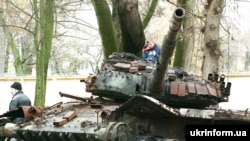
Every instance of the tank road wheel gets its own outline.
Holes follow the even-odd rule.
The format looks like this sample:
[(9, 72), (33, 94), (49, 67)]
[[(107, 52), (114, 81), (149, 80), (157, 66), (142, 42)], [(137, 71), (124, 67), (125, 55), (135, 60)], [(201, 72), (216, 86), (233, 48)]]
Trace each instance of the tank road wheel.
[(127, 141), (131, 138), (132, 134), (131, 133), (132, 129), (126, 124), (122, 122), (111, 122), (108, 126), (106, 131), (105, 134), (105, 139), (111, 141)]

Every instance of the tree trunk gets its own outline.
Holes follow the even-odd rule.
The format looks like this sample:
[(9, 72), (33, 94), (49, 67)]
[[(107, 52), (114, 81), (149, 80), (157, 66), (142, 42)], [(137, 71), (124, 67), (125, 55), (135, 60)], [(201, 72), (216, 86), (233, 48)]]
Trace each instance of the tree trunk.
[[(194, 21), (195, 19), (193, 15), (187, 12), (186, 13), (186, 20), (184, 21), (184, 25), (183, 30), (184, 28), (184, 36), (183, 34), (185, 44), (183, 56), (183, 60), (182, 64), (183, 70), (188, 72), (191, 71), (191, 67), (193, 52), (194, 48), (195, 32), (194, 26), (195, 28)], [(189, 0), (186, 6), (187, 11), (188, 10), (192, 10), (195, 7), (196, 3), (196, 1), (194, 0)]]
[(24, 73), (22, 64), (22, 60), (20, 55), (20, 51), (16, 44), (12, 34), (9, 28), (7, 27), (2, 28), (4, 29), (5, 35), (7, 35), (7, 40), (8, 44), (7, 48), (10, 47), (12, 51), (14, 58), (14, 64), (16, 75), (17, 76), (22, 76)]
[(143, 28), (145, 29), (150, 21), (154, 13), (158, 3), (158, 0), (152, 0), (150, 6), (146, 15), (144, 19), (143, 20)]
[(118, 47), (117, 51), (121, 51), (122, 47), (121, 49), (121, 39), (122, 41), (121, 33), (121, 29), (119, 19), (118, 10), (118, 6), (117, 2), (120, 2), (116, 0), (112, 0), (112, 16), (114, 27), (116, 37), (117, 47)]
[[(144, 27), (146, 27), (152, 16), (154, 12), (158, 2), (158, 0), (154, 0), (152, 1), (148, 12), (143, 23), (142, 23), (138, 9), (138, 0), (112, 0), (112, 19), (109, 9), (108, 11), (108, 6), (105, 0), (92, 0), (95, 10), (98, 22), (100, 34), (102, 39), (105, 57), (111, 53), (115, 51), (121, 51), (136, 54), (134, 55), (141, 56), (142, 54), (142, 49), (145, 43)], [(113, 17), (113, 22), (112, 20)], [(114, 26), (114, 31), (113, 29)]]
[[(176, 51), (174, 57), (173, 66), (182, 68), (185, 71), (190, 71), (190, 67), (192, 60), (193, 51), (194, 43), (194, 22), (193, 24), (194, 19), (193, 15), (191, 13), (187, 12), (186, 11), (183, 23), (183, 28), (184, 32), (181, 34), (179, 34), (177, 44)], [(178, 0), (178, 5), (180, 5), (187, 11), (191, 11), (195, 4), (195, 1), (193, 0)]]
[(132, 0), (117, 0), (118, 8), (119, 10), (118, 15), (119, 13), (119, 19), (121, 27), (122, 39), (122, 47), (123, 51), (127, 52), (132, 53), (138, 56), (141, 56), (143, 45), (144, 47), (145, 41), (145, 37), (142, 23), (138, 10), (138, 0), (130, 1)]
[[(176, 43), (177, 41), (176, 48), (173, 61), (173, 67), (183, 68), (183, 62), (186, 60), (182, 58), (185, 58), (184, 54), (184, 50), (186, 46), (187, 45), (185, 41), (186, 41), (185, 38), (184, 33), (182, 34), (178, 34), (178, 37)], [(185, 9), (187, 8), (186, 4), (187, 6), (187, 0), (177, 0), (177, 5), (178, 5), (183, 8)], [(187, 26), (187, 24), (186, 24), (188, 19), (186, 15), (183, 20), (183, 27), (184, 29), (186, 25)]]
[[(38, 33), (38, 27), (37, 22), (41, 23), (40, 24), (40, 35), (38, 34), (35, 35), (35, 41), (34, 39), (37, 48), (36, 55), (36, 75), (37, 79), (36, 80), (35, 105), (38, 106), (44, 106), (45, 102), (46, 94), (46, 87), (47, 73), (50, 55), (51, 49), (52, 39), (53, 33), (55, 6), (55, 1), (53, 0), (40, 0), (40, 21), (36, 21), (35, 32), (36, 33)], [(38, 35), (40, 36), (40, 41), (41, 45), (42, 46), (38, 47)], [(34, 5), (36, 5), (38, 1), (34, 0)], [(35, 17), (37, 16), (38, 18), (38, 13), (36, 13), (35, 12)], [(33, 10), (37, 12), (37, 7)]]
[[(31, 34), (28, 33), (28, 34), (24, 36), (23, 37), (22, 32), (19, 32), (18, 28), (12, 28), (16, 26), (19, 27), (18, 23), (13, 22), (13, 18), (15, 21), (15, 18), (11, 16), (10, 12), (6, 12), (11, 9), (9, 9), (9, 1), (5, 1), (0, 4), (1, 5), (0, 7), (4, 7), (2, 11), (3, 12), (1, 16), (1, 24), (0, 24), (3, 29), (3, 34), (1, 34), (4, 38), (0, 40), (4, 42), (6, 40), (7, 43), (1, 43), (2, 47), (6, 48), (0, 53), (4, 53), (4, 57), (0, 60), (4, 62), (4, 72), (8, 72), (9, 60), (9, 58), (10, 50), (12, 54), (13, 52), (14, 60), (13, 67), (14, 65), (16, 75), (19, 76), (29, 74), (31, 74), (32, 67), (29, 66), (30, 62), (34, 62), (33, 61), (29, 54), (30, 54), (31, 50), (30, 45), (30, 38)], [(12, 18), (8, 18), (8, 17), (10, 17)]]
[[(121, 1), (117, 0), (112, 0), (112, 4), (113, 8), (112, 13), (113, 21), (115, 28), (116, 32), (116, 36), (117, 40), (116, 38), (118, 45), (118, 49), (119, 47), (118, 51), (123, 51), (122, 44), (121, 45), (122, 41), (121, 28), (119, 17), (119, 14), (118, 14), (120, 6), (119, 3)], [(152, 0), (151, 4), (147, 13), (144, 19), (142, 25), (143, 23), (143, 29), (145, 29), (150, 21), (153, 15), (158, 3), (158, 0)], [(140, 52), (133, 52), (136, 54), (140, 54), (141, 52), (141, 50), (138, 51)], [(138, 47), (141, 48), (142, 48), (142, 46)], [(145, 42), (145, 41), (146, 40), (142, 41)], [(134, 11), (136, 11), (135, 9)]]
[(25, 75), (30, 75), (32, 74), (32, 70), (34, 66), (35, 62), (35, 58), (32, 56), (36, 56), (32, 53), (35, 52), (35, 49), (33, 45), (29, 40), (33, 38), (33, 34), (26, 34), (25, 36), (21, 38), (22, 42), (22, 57), (23, 55), (22, 59), (22, 63), (23, 69)]
[[(0, 28), (0, 76), (3, 76), (4, 74), (4, 70), (5, 56), (5, 46), (4, 39), (5, 41), (3, 34), (4, 36), (3, 32), (3, 28), (1, 26)], [(1, 5), (0, 8), (0, 25), (3, 25), (3, 16), (4, 10), (3, 12)]]
[[(4, 61), (5, 59), (4, 66), (4, 73), (7, 73), (9, 68), (8, 69), (9, 63), (9, 59), (10, 49), (11, 48), (7, 47), (5, 52), (5, 56)], [(7, 46), (6, 44), (5, 47)]]
[[(1, 24), (3, 28), (3, 33), (5, 33), (1, 35), (5, 35), (7, 42), (7, 46), (4, 46), (4, 44), (0, 44), (5, 48), (6, 47), (6, 51), (8, 51), (11, 49), (12, 53), (13, 53), (14, 61), (14, 65), (16, 76), (20, 76), (24, 74), (23, 66), (22, 64), (22, 60), (21, 56), (22, 57), (19, 49), (16, 44), (12, 33), (13, 33), (9, 27), (7, 25), (6, 27), (5, 17), (3, 17), (3, 15), (1, 17), (0, 21), (1, 19)], [(8, 70), (6, 68), (7, 65), (8, 65), (8, 59), (7, 61), (3, 63), (6, 63), (7, 63), (7, 64), (5, 64), (4, 65), (5, 69), (4, 71)], [(9, 56), (5, 57), (2, 61), (3, 61), (9, 58), (7, 57)], [(4, 12), (5, 11), (1, 10), (1, 15), (2, 14), (3, 14), (2, 12)], [(6, 52), (5, 56), (6, 55), (9, 55), (8, 52)], [(1, 3), (1, 7), (3, 7), (3, 3)], [(6, 1), (6, 7), (8, 6)], [(4, 52), (5, 54), (5, 51)]]
[(214, 74), (218, 73), (219, 69), (219, 61), (221, 54), (220, 48), (219, 33), (219, 28), (220, 22), (222, 15), (223, 9), (225, 5), (224, 2), (224, 0), (209, 0), (208, 2), (207, 9), (207, 13), (205, 26), (204, 39), (205, 43), (203, 60), (202, 69), (202, 78), (207, 78), (209, 73), (214, 73)]
[(109, 58), (107, 57), (113, 53), (113, 52), (118, 50), (115, 34), (115, 30), (114, 27), (110, 10), (106, 1), (107, 0), (91, 0), (94, 7), (98, 23), (99, 27), (99, 30), (102, 41), (104, 56), (104, 58)]

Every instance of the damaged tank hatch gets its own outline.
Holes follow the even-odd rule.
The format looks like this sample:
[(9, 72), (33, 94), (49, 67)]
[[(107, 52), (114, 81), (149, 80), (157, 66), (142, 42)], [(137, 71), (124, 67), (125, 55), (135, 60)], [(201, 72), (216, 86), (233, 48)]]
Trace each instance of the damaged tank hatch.
[[(163, 41), (160, 58), (156, 64), (142, 61), (140, 58), (130, 53), (120, 52), (113, 53), (110, 58), (104, 61), (99, 71), (95, 75), (90, 75), (81, 81), (85, 83), (86, 87), (86, 91), (92, 93), (92, 97), (81, 97), (59, 92), (60, 96), (74, 99), (75, 101), (65, 103), (60, 102), (48, 107), (25, 106), (5, 113), (0, 116), (0, 141), (8, 138), (13, 138), (17, 140), (33, 141), (35, 139), (38, 141), (64, 141), (69, 140), (76, 141), (80, 140), (89, 141), (155, 141), (185, 141), (185, 126), (192, 124), (202, 125), (205, 124), (213, 125), (226, 124), (239, 124), (250, 125), (250, 114), (247, 110), (231, 110), (216, 108), (216, 105), (221, 102), (228, 102), (230, 94), (231, 82), (225, 82), (225, 75), (210, 74), (206, 80), (201, 80), (197, 77), (181, 70), (169, 67), (168, 62), (172, 55), (175, 48), (176, 38), (182, 22), (185, 12), (182, 8), (176, 8), (171, 21), (169, 30)], [(21, 123), (18, 119), (25, 121)]]

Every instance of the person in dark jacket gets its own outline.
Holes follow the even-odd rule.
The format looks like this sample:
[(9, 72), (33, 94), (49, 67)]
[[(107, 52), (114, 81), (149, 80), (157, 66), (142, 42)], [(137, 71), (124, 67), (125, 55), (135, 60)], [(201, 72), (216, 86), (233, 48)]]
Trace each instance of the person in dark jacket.
[(153, 42), (151, 42), (147, 41), (147, 42), (143, 48), (143, 55), (142, 60), (145, 61), (151, 61), (155, 63), (155, 61), (156, 63), (160, 55), (160, 46)]
[(9, 110), (13, 110), (21, 106), (31, 106), (31, 101), (28, 96), (25, 95), (22, 90), (22, 86), (20, 82), (15, 82), (10, 86), (11, 88), (11, 94), (13, 95), (12, 98), (12, 99), (9, 104)]

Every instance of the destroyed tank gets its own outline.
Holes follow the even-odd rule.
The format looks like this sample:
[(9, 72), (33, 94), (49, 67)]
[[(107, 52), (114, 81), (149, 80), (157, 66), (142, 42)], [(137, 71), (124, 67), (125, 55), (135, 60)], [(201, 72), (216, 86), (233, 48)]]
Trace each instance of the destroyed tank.
[(75, 141), (169, 141), (186, 141), (186, 136), (185, 132), (188, 125), (219, 125), (223, 124), (230, 125), (240, 124), (249, 125), (250, 121), (249, 111), (245, 110), (229, 110), (215, 107), (221, 102), (228, 102), (230, 94), (231, 82), (225, 82), (225, 75), (209, 74), (207, 79), (203, 80), (180, 69), (172, 68), (168, 66), (169, 61), (175, 49), (176, 39), (186, 12), (181, 8), (176, 8), (173, 14), (168, 33), (164, 38), (161, 50), (161, 54), (157, 63), (152, 63), (144, 60), (130, 53), (120, 52), (116, 52), (110, 55), (109, 59), (105, 60), (96, 74), (92, 74), (82, 80), (85, 84), (86, 91), (92, 93), (92, 97), (81, 97), (59, 92), (60, 96), (75, 99), (75, 101), (66, 103), (60, 102), (48, 107), (24, 106), (0, 115), (0, 140), (11, 139), (29, 141), (66, 141), (70, 140)]

